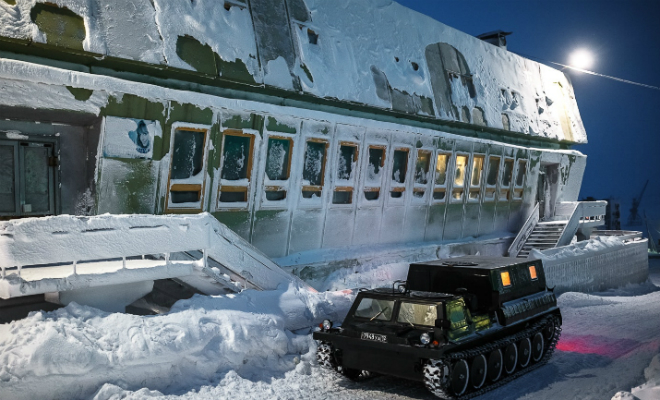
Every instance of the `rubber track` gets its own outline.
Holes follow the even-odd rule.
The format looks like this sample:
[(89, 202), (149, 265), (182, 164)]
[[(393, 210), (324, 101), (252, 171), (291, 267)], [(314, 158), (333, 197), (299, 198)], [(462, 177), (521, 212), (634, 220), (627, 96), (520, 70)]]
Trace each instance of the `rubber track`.
[(460, 396), (451, 395), (447, 389), (450, 384), (449, 379), (446, 380), (446, 388), (436, 390), (431, 392), (440, 398), (456, 400), (465, 400), (475, 397), (502, 386), (515, 379), (546, 364), (554, 352), (562, 330), (557, 316), (551, 316), (543, 319), (534, 324), (530, 327), (518, 333), (491, 343), (461, 352), (451, 353), (437, 360), (447, 365), (451, 365), (454, 360), (464, 359), (468, 360), (481, 354), (487, 355), (492, 351), (499, 348), (503, 348), (510, 344), (518, 341), (527, 337), (533, 337), (534, 334), (540, 331), (553, 319), (555, 329), (555, 334), (545, 354), (541, 360), (499, 380), (477, 390), (472, 392), (468, 392)]

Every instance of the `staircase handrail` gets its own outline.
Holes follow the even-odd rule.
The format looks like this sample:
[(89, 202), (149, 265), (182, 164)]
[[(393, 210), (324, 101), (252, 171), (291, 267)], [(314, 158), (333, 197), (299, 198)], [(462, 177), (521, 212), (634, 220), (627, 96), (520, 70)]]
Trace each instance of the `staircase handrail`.
[(537, 202), (534, 208), (530, 214), (514, 240), (507, 251), (507, 255), (510, 257), (516, 257), (519, 253), (527, 240), (532, 233), (535, 227), (539, 220), (539, 203)]
[(572, 206), (572, 211), (568, 220), (561, 233), (560, 237), (557, 242), (556, 247), (564, 246), (570, 244), (577, 231), (581, 221), (582, 217), (582, 206), (581, 202), (562, 202), (563, 206), (564, 205)]
[(170, 252), (203, 251), (203, 269), (207, 266), (208, 257), (213, 258), (225, 267), (244, 278), (249, 287), (261, 289), (275, 289), (278, 285), (295, 282), (304, 287), (309, 286), (298, 278), (285, 271), (252, 245), (208, 213), (197, 215), (103, 215), (86, 217), (65, 215), (0, 222), (0, 279), (4, 279), (8, 268), (16, 268), (19, 276), (23, 266), (35, 266), (47, 268), (60, 264), (72, 264), (72, 273), (77, 274), (77, 263), (116, 259), (122, 259), (126, 269), (127, 258), (149, 255), (164, 255), (166, 265), (170, 264)]

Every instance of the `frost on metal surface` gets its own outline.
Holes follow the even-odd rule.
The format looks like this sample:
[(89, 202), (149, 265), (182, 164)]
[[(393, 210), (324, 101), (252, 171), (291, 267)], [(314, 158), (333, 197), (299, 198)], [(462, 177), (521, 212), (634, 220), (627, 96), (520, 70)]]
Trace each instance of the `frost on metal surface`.
[[(55, 0), (46, 4), (31, 0), (17, 0), (15, 5), (0, 1), (0, 36), (44, 43), (55, 46), (196, 71), (208, 75), (251, 84), (263, 84), (287, 90), (300, 91), (319, 97), (354, 102), (404, 113), (458, 121), (575, 143), (586, 143), (586, 135), (570, 83), (562, 72), (519, 56), (451, 28), (391, 1), (369, 0), (255, 0), (250, 2), (202, 0), (192, 2), (167, 0), (123, 0), (109, 3), (98, 0)], [(54, 27), (62, 27), (61, 38), (54, 34)]]

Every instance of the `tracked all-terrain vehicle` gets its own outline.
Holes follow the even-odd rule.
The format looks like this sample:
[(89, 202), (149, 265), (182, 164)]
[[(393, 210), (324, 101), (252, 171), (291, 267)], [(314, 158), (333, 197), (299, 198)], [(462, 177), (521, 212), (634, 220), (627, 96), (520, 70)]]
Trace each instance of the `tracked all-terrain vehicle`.
[(411, 264), (406, 282), (397, 282), (390, 288), (360, 291), (342, 326), (335, 327), (327, 319), (313, 336), (319, 343), (317, 358), (322, 366), (332, 368), (350, 379), (359, 380), (374, 372), (423, 382), (430, 391), (441, 398), (467, 398), (478, 395), (499, 386), (545, 363), (553, 352), (561, 332), (561, 317), (553, 291), (547, 288), (542, 262), (538, 260), (524, 260), (513, 258), (474, 256)]

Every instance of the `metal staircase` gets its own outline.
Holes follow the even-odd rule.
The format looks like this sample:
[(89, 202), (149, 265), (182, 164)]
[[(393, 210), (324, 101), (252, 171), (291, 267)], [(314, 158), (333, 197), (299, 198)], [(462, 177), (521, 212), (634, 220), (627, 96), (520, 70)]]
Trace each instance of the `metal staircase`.
[(541, 250), (557, 247), (557, 245), (566, 227), (568, 221), (557, 221), (555, 222), (538, 222), (534, 228), (531, 234), (524, 243), (516, 258), (527, 258), (534, 248)]
[(576, 234), (583, 239), (588, 237), (593, 229), (604, 224), (604, 217), (607, 201), (593, 201), (591, 202), (560, 202), (556, 204), (554, 214), (543, 221), (539, 221), (539, 204), (537, 203), (509, 248), (507, 256), (521, 258), (528, 258), (533, 249), (543, 250), (569, 245)]

